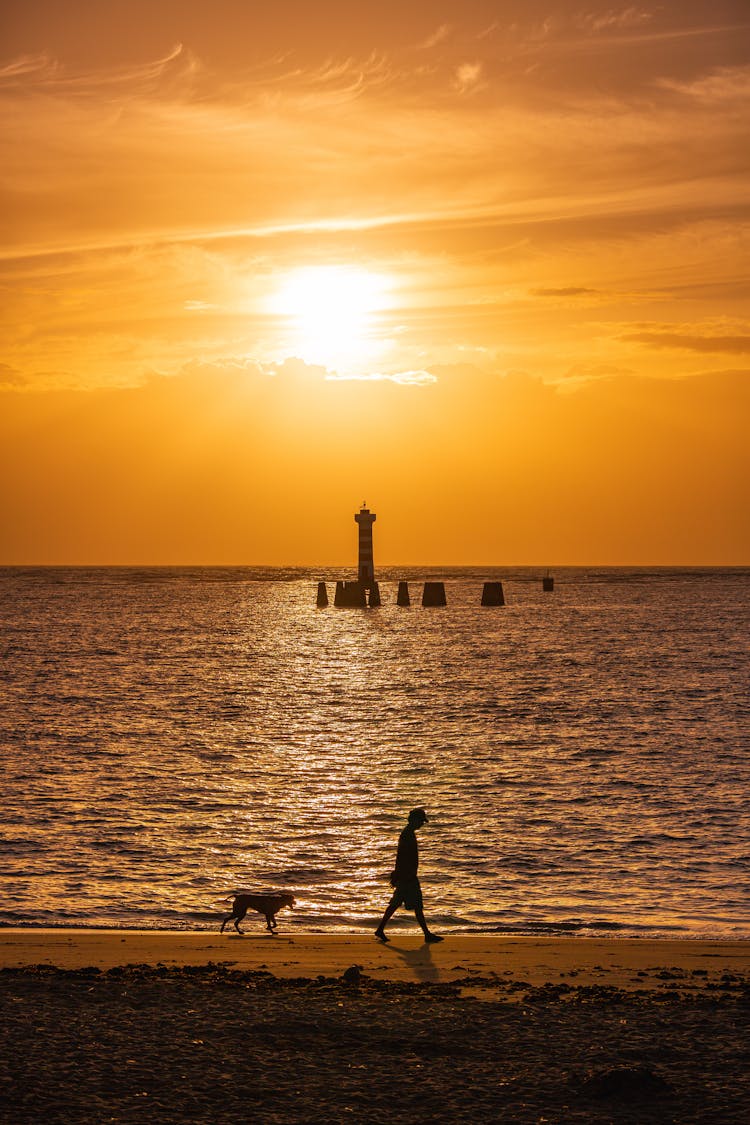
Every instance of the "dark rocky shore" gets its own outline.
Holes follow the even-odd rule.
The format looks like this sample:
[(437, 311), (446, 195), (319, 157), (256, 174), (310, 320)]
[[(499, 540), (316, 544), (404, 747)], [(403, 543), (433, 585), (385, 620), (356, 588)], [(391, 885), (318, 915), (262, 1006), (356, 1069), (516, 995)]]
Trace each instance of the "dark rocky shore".
[(433, 1121), (746, 1123), (750, 1099), (750, 989), (746, 980), (729, 976), (719, 983), (663, 981), (662, 991), (625, 992), (612, 988), (561, 984), (533, 990), (523, 982), (474, 977), (455, 984), (388, 984), (367, 978), (353, 968), (341, 979), (281, 980), (262, 972), (242, 972), (213, 965), (178, 969), (135, 966), (110, 971), (34, 969), (0, 971), (1, 1036), (0, 1089), (2, 1120), (10, 1125), (45, 1122), (338, 1122)]

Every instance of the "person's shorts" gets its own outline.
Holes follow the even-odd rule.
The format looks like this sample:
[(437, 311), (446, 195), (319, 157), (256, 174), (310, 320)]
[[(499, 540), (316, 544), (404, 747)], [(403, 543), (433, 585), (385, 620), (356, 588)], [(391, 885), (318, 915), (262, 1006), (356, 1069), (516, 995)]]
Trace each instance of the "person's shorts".
[(393, 908), (403, 905), (406, 910), (415, 911), (423, 907), (423, 899), (419, 879), (415, 877), (411, 879), (406, 879), (397, 883), (390, 904)]

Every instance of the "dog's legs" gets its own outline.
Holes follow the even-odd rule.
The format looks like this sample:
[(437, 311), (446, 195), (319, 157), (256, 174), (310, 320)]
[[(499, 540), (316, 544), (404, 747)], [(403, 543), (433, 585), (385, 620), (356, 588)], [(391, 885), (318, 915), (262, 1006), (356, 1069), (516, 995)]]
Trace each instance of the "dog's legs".
[(266, 915), (267, 929), (273, 936), (274, 932), (274, 928), (276, 924), (274, 915)]
[(234, 916), (231, 912), (223, 919), (220, 930), (220, 933), (223, 933), (226, 925)]
[(247, 906), (243, 909), (241, 908), (238, 913), (234, 916), (234, 924), (238, 934), (242, 935), (243, 931), (240, 930), (239, 926), (239, 922), (243, 920), (247, 912)]

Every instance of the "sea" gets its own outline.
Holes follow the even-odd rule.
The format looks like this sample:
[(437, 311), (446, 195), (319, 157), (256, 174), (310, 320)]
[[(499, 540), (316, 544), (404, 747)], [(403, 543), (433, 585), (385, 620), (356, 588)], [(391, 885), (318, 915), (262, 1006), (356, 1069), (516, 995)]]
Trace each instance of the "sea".
[[(0, 569), (0, 925), (217, 930), (235, 891), (294, 891), (297, 907), (278, 916), (281, 932), (372, 931), (388, 901), (397, 838), (411, 807), (425, 807), (430, 821), (420, 832), (420, 873), (428, 922), (436, 932), (750, 938), (750, 675), (750, 569), (555, 568), (553, 593), (542, 591), (543, 568), (392, 568), (378, 571), (382, 605), (373, 609), (316, 608), (317, 584), (352, 576), (346, 568), (7, 568)], [(422, 583), (444, 581), (447, 606), (421, 608)], [(505, 606), (480, 605), (485, 581), (503, 581)], [(409, 581), (412, 606), (396, 605), (397, 581)], [(392, 929), (415, 930), (414, 915), (400, 910)], [(248, 930), (264, 926), (258, 915), (246, 919)]]

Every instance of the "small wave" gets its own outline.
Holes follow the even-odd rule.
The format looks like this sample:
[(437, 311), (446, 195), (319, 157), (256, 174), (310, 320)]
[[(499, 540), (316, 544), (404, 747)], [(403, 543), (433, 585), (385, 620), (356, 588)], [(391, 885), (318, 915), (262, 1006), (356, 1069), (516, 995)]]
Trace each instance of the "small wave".
[(678, 926), (648, 925), (601, 920), (524, 921), (520, 920), (512, 923), (492, 924), (467, 927), (466, 933), (495, 933), (548, 934), (552, 936), (559, 934), (578, 933), (585, 931), (620, 932), (651, 932), (657, 930), (683, 931), (685, 927)]
[(570, 757), (576, 759), (594, 757), (604, 757), (621, 755), (623, 752), (622, 750), (614, 747), (592, 747), (579, 750), (572, 753)]
[(319, 868), (315, 867), (303, 868), (291, 868), (280, 870), (266, 870), (263, 874), (263, 882), (268, 883), (275, 883), (288, 888), (292, 884), (299, 886), (333, 882), (337, 881), (336, 873), (327, 868)]
[(231, 912), (231, 908), (228, 903), (223, 910), (199, 912), (188, 912), (184, 917), (188, 928), (193, 928), (192, 924), (198, 927), (205, 926), (215, 927), (219, 925), (224, 917)]

